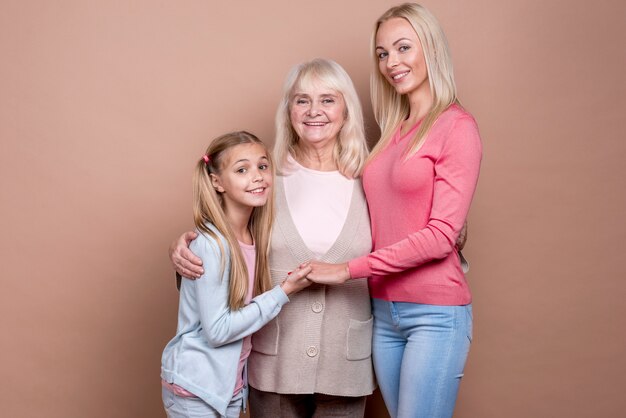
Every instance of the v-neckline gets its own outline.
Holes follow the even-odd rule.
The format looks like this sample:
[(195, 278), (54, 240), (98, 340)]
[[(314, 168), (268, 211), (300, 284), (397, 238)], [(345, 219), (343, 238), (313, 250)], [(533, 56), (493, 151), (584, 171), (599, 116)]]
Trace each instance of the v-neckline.
[(403, 140), (408, 137), (412, 134), (414, 134), (417, 129), (421, 124), (423, 120), (423, 118), (413, 124), (403, 135), (402, 131), (404, 123), (404, 122), (405, 121), (401, 122), (395, 135), (395, 143), (399, 143)]
[(354, 236), (358, 227), (359, 219), (354, 215), (359, 213), (358, 206), (364, 205), (364, 199), (357, 199), (357, 196), (360, 191), (360, 182), (356, 179), (353, 184), (353, 190), (346, 220), (338, 236), (329, 249), (322, 256), (317, 256), (311, 251), (302, 238), (296, 226), (287, 202), (282, 177), (278, 176), (275, 179), (275, 198), (279, 206), (285, 207), (285, 215), (277, 216), (275, 221), (276, 225), (281, 228), (289, 249), (297, 259), (304, 261), (315, 259), (325, 262), (333, 263), (337, 261), (345, 252), (348, 247), (342, 244), (346, 237)]

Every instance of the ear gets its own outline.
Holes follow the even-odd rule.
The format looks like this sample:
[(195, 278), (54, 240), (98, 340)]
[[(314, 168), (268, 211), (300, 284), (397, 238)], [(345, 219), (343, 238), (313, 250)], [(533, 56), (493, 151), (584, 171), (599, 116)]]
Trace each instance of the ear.
[(212, 185), (217, 192), (219, 193), (223, 193), (224, 191), (224, 189), (221, 184), (220, 180), (218, 176), (212, 173), (210, 173), (210, 176)]

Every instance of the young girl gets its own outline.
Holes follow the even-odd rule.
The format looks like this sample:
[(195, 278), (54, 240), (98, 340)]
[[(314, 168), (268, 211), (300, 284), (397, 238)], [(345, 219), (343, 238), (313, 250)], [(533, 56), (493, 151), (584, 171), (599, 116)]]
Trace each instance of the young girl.
[(189, 246), (202, 260), (205, 267), (204, 273), (199, 280), (183, 280), (180, 293), (177, 333), (164, 349), (161, 369), (163, 401), (168, 417), (237, 417), (247, 393), (245, 363), (251, 349), (250, 335), (274, 318), (288, 300), (287, 296), (304, 288), (311, 283), (305, 278), (311, 268), (300, 268), (292, 273), (279, 285), (271, 288), (267, 256), (269, 239), (273, 215), (273, 168), (270, 155), (261, 141), (252, 134), (243, 131), (223, 135), (211, 142), (205, 154), (196, 166), (193, 179), (194, 199), (194, 221), (199, 235)]

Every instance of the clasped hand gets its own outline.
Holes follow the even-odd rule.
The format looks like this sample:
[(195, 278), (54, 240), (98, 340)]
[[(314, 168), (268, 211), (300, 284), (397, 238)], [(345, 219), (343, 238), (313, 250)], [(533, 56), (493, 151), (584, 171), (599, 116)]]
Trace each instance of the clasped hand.
[(335, 264), (325, 263), (317, 260), (313, 260), (307, 263), (311, 270), (311, 271), (307, 276), (308, 279), (315, 283), (332, 285), (345, 283), (351, 277), (348, 268), (348, 263)]
[[(193, 254), (188, 247), (190, 242), (198, 236), (195, 232), (187, 232), (171, 244), (169, 250), (170, 259), (175, 270), (180, 274), (185, 277), (193, 279), (199, 278), (203, 273), (202, 260)], [(300, 277), (304, 271), (309, 273), (305, 277), (315, 283), (332, 285), (345, 283), (350, 277), (347, 263), (335, 264), (325, 263), (317, 260), (313, 260), (302, 264), (298, 267)], [(297, 287), (306, 287), (301, 281)], [(293, 277), (290, 281), (294, 281)]]

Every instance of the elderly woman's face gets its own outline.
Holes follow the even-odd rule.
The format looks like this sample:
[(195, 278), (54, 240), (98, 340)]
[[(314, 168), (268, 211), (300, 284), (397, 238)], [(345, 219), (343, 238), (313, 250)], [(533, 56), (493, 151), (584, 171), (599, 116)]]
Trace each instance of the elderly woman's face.
[(342, 95), (336, 91), (325, 87), (319, 84), (315, 84), (309, 87), (296, 89), (290, 101), (290, 120), (293, 127), (300, 140), (305, 141), (311, 145), (321, 146), (336, 141), (345, 120), (346, 108)]

